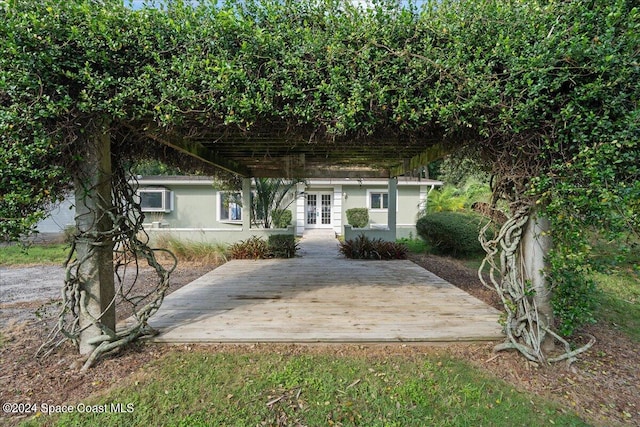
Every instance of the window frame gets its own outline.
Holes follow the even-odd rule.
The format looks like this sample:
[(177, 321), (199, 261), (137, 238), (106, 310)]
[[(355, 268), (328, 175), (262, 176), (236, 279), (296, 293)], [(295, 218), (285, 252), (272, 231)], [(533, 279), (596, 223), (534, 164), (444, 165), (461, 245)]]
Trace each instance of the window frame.
[[(174, 196), (173, 191), (166, 188), (156, 188), (149, 187), (145, 188), (139, 188), (137, 191), (137, 196), (140, 207), (142, 212), (169, 213), (174, 210)], [(143, 206), (143, 193), (161, 193), (161, 205), (157, 207), (153, 206)]]
[[(379, 188), (381, 189), (367, 189), (366, 194), (366, 205), (368, 210), (372, 212), (388, 212), (388, 205), (389, 201), (388, 196), (389, 194), (388, 189)], [(387, 195), (387, 207), (377, 208), (373, 208), (371, 202), (371, 198), (372, 194), (376, 194)], [(396, 191), (396, 212), (398, 212), (400, 203), (399, 202), (399, 191)], [(384, 196), (381, 196), (382, 207), (384, 205)]]
[[(378, 189), (367, 189), (367, 207), (370, 211), (377, 212), (383, 212), (388, 211), (388, 201), (389, 201), (388, 197), (389, 195), (388, 190)], [(380, 207), (372, 207), (372, 197), (377, 194), (381, 195), (380, 196)], [(385, 194), (387, 197), (387, 207), (384, 207), (384, 198)]]
[[(238, 191), (218, 191), (216, 198), (216, 211), (217, 221), (223, 223), (242, 223), (244, 213), (244, 209), (241, 203), (242, 197), (242, 193)], [(236, 194), (240, 203), (232, 202), (226, 209), (226, 214), (227, 218), (223, 218), (223, 209), (224, 197), (230, 194)], [(232, 210), (234, 205), (240, 209), (240, 214), (239, 219), (232, 219)]]

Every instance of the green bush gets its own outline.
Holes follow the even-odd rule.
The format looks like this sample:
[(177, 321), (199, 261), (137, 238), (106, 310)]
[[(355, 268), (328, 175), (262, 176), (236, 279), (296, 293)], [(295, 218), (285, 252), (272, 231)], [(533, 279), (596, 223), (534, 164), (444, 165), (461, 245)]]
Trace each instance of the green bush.
[(292, 212), (287, 209), (275, 209), (271, 211), (272, 223), (275, 228), (284, 228), (288, 227), (291, 223), (292, 219)]
[(231, 258), (236, 259), (262, 259), (271, 257), (267, 242), (263, 239), (257, 236), (253, 236), (245, 240), (235, 243), (229, 247), (229, 253)]
[(347, 220), (348, 224), (355, 228), (364, 228), (368, 225), (369, 221), (368, 209), (364, 208), (351, 208), (346, 211)]
[(355, 259), (392, 260), (390, 259), (406, 259), (408, 250), (407, 246), (401, 243), (384, 241), (381, 239), (370, 239), (362, 234), (357, 237), (340, 243), (340, 252), (348, 258)]
[[(277, 235), (270, 235), (268, 239), (268, 247), (270, 252), (273, 257), (280, 258), (291, 258), (295, 257), (298, 246), (295, 239), (295, 235), (282, 234)], [(285, 211), (290, 213), (291, 215), (290, 211)]]
[(482, 253), (483, 251), (478, 239), (480, 230), (487, 220), (477, 214), (457, 212), (434, 212), (428, 214), (417, 221), (416, 227), (418, 235), (424, 239), (427, 243), (439, 253), (454, 256), (462, 256)]
[(298, 246), (293, 235), (270, 235), (267, 241), (260, 237), (253, 236), (243, 241), (237, 242), (229, 247), (229, 253), (231, 258), (236, 259), (253, 259), (282, 258), (291, 258), (295, 256)]

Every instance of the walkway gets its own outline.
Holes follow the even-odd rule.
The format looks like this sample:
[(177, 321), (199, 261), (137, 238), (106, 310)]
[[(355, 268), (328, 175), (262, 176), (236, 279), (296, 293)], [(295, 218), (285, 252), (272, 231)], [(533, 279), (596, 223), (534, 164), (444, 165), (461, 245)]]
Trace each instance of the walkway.
[(153, 340), (163, 342), (413, 342), (501, 340), (502, 336), (498, 322), (499, 312), (442, 279), (409, 261), (358, 261), (344, 259), (338, 252), (338, 242), (332, 232), (315, 231), (305, 235), (300, 244), (300, 257), (288, 260), (280, 259), (254, 261), (250, 260), (232, 260), (168, 296), (150, 324), (162, 332)]

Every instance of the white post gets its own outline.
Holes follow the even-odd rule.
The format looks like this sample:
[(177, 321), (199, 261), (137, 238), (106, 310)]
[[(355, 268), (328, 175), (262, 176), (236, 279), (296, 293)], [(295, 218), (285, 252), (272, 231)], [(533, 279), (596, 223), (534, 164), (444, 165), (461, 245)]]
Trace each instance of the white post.
[(111, 182), (111, 163), (110, 138), (107, 129), (99, 129), (85, 141), (85, 151), (74, 178), (76, 209), (76, 226), (82, 237), (76, 240), (77, 257), (80, 262), (77, 274), (81, 287), (80, 295), (79, 324), (80, 328), (79, 347), (80, 354), (86, 355), (92, 352), (97, 344), (90, 344), (91, 339), (101, 335), (115, 333), (116, 320), (114, 298), (115, 293), (113, 263), (113, 240), (104, 238), (104, 234), (113, 228), (112, 219), (105, 213), (112, 209)]
[(394, 242), (396, 238), (397, 218), (397, 178), (393, 177), (388, 180), (388, 217), (387, 226), (391, 232), (390, 237)]
[[(522, 257), (525, 280), (530, 281), (531, 286), (535, 293), (533, 299), (538, 311), (540, 317), (545, 326), (553, 325), (553, 309), (551, 303), (551, 294), (548, 288), (546, 278), (546, 267), (545, 258), (551, 247), (552, 241), (549, 233), (550, 227), (548, 219), (539, 217), (536, 212), (532, 210), (521, 240)], [(542, 345), (545, 352), (552, 350), (554, 346), (553, 338), (547, 335)]]
[(243, 206), (242, 215), (242, 228), (245, 233), (250, 231), (251, 225), (251, 186), (252, 178), (242, 178), (242, 208)]

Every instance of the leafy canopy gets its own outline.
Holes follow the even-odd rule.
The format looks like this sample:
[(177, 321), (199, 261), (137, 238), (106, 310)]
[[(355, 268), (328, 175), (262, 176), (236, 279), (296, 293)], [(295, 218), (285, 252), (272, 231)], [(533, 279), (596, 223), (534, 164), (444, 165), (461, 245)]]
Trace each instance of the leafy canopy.
[(574, 239), (584, 224), (605, 225), (610, 231), (638, 230), (640, 205), (639, 84), (640, 12), (631, 0), (578, 2), (448, 0), (428, 2), (422, 8), (393, 6), (395, 2), (382, 2), (363, 10), (341, 1), (231, 1), (219, 6), (205, 1), (196, 6), (173, 0), (160, 9), (131, 10), (117, 0), (38, 1), (6, 0), (0, 6), (0, 234), (11, 239), (29, 230), (47, 204), (64, 196), (82, 145), (95, 122), (108, 123), (116, 160), (166, 156), (147, 131), (198, 134), (229, 129), (247, 134), (285, 128), (304, 139), (320, 128), (322, 138), (386, 135), (448, 144), (455, 148), (473, 144), (482, 161), (549, 211), (559, 236), (571, 243), (559, 251), (577, 251)]

